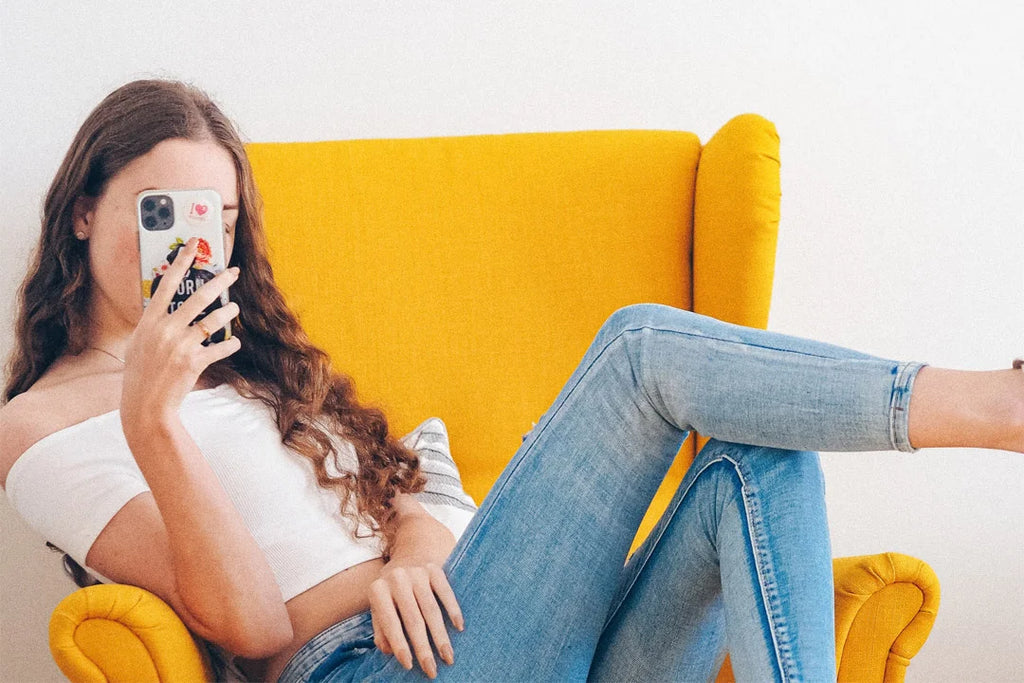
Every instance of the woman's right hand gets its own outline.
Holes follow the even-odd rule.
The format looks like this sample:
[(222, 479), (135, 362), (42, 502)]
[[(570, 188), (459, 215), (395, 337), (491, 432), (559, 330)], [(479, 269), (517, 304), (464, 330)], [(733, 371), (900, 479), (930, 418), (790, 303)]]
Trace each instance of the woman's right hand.
[[(239, 276), (237, 267), (227, 269), (200, 286), (172, 313), (167, 313), (174, 294), (195, 257), (197, 240), (194, 236), (183, 247), (165, 273), (130, 337), (126, 353), (120, 412), (122, 424), (127, 433), (135, 428), (145, 429), (145, 425), (174, 416), (186, 395), (190, 392), (207, 366), (237, 351), (242, 344), (237, 336), (206, 346), (201, 345), (206, 337), (198, 325), (189, 325)], [(233, 300), (225, 306), (217, 308), (202, 319), (204, 327), (212, 334), (238, 315), (239, 307)]]

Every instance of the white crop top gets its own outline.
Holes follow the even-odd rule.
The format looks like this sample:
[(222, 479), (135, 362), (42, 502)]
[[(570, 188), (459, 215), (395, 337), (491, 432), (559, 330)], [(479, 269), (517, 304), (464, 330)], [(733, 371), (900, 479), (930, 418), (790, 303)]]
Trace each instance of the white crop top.
[[(382, 556), (382, 541), (378, 536), (356, 539), (351, 536), (354, 517), (354, 494), (349, 504), (350, 515), (341, 515), (339, 495), (317, 485), (312, 463), (283, 444), (272, 409), (259, 400), (242, 397), (229, 383), (188, 393), (179, 408), (180, 420), (206, 458), (265, 556), (286, 601), (350, 566)], [(121, 427), (118, 409), (56, 431), (31, 445), (12, 465), (6, 483), (6, 495), (15, 509), (33, 529), (62, 549), (84, 567), (87, 553), (107, 523), (128, 501), (149, 488), (130, 451)], [(472, 516), (472, 511), (422, 502), (424, 508), (452, 531), (458, 540)], [(359, 466), (352, 443), (333, 434), (344, 472), (355, 472)], [(370, 529), (361, 523), (358, 534), (368, 536)], [(335, 475), (340, 472), (328, 461), (328, 471)], [(471, 508), (473, 500), (462, 493)]]

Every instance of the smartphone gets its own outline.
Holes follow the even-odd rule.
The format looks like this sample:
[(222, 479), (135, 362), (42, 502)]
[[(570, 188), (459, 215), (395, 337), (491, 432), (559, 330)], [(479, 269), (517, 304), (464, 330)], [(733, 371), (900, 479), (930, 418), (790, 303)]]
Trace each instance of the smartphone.
[[(157, 189), (140, 192), (137, 196), (136, 208), (138, 228), (143, 308), (147, 308), (165, 272), (191, 237), (196, 236), (199, 240), (195, 258), (173, 295), (167, 313), (173, 313), (196, 289), (226, 268), (225, 232), (222, 216), (222, 198), (216, 190), (211, 188), (191, 189)], [(226, 289), (189, 324), (194, 324), (215, 310), (229, 303), (228, 293)], [(202, 342), (204, 346), (229, 339), (231, 335), (230, 321)]]

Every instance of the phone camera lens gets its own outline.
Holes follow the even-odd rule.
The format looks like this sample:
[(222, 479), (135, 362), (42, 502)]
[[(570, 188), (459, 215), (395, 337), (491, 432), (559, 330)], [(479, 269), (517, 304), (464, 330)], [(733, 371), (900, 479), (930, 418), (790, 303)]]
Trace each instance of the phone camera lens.
[(142, 204), (143, 208), (147, 211), (152, 211), (155, 207), (155, 201), (150, 198), (146, 198)]
[(165, 219), (170, 215), (170, 211), (169, 208), (165, 207), (161, 207), (157, 212), (160, 217)]
[(154, 228), (157, 224), (157, 219), (152, 216), (147, 216), (143, 222), (145, 226), (150, 229)]

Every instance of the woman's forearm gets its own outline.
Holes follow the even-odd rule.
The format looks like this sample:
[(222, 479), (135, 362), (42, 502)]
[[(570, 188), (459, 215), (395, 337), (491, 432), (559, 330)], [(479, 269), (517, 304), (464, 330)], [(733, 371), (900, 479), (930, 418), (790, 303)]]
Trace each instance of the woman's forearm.
[(190, 615), (228, 643), (241, 644), (249, 651), (274, 650), (275, 645), (282, 647), (292, 639), (291, 624), (279, 587), (263, 554), (207, 461), (178, 416), (174, 414), (149, 420), (124, 433), (139, 467), (147, 481), (164, 522), (170, 546), (177, 592)]

